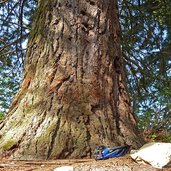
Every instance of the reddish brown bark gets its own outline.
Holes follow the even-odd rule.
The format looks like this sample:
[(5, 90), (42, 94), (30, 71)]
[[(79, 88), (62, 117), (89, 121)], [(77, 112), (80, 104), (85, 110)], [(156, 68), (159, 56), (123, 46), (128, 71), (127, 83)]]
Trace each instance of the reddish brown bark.
[(45, 1), (41, 0), (35, 15), (35, 19), (30, 37), (24, 69), (24, 74), (22, 83), (19, 91), (14, 99), (6, 120), (1, 125), (1, 136), (0, 144), (1, 150), (9, 151), (10, 156), (12, 150), (14, 156), (19, 159), (50, 158), (63, 158), (68, 157), (72, 158), (91, 157), (94, 149), (96, 145), (107, 145), (111, 146), (125, 144), (123, 143), (131, 144), (135, 147), (141, 145), (141, 138), (139, 137), (136, 123), (125, 86), (123, 67), (120, 45), (120, 34), (117, 5), (115, 0), (53, 0)]

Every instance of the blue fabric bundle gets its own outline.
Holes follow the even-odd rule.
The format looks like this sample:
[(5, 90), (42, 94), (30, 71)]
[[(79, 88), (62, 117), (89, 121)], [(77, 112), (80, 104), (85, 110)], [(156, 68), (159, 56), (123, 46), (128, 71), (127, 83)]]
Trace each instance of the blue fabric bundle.
[(96, 158), (94, 159), (99, 160), (105, 160), (111, 158), (120, 157), (126, 154), (129, 150), (131, 146), (127, 145), (123, 146), (121, 146), (112, 148), (108, 148), (104, 146), (100, 146), (98, 149), (96, 156)]

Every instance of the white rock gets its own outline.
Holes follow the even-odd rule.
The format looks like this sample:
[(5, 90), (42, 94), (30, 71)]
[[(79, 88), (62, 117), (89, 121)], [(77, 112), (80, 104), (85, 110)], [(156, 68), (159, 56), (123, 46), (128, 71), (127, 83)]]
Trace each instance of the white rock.
[(74, 170), (73, 166), (62, 166), (64, 167), (59, 167), (54, 169), (54, 171), (73, 171)]
[(137, 162), (142, 161), (146, 162), (150, 164), (154, 167), (156, 168), (160, 168), (160, 169), (166, 165), (171, 161), (171, 143), (159, 143), (154, 142), (146, 144), (139, 149), (136, 153), (132, 154), (131, 155), (132, 158), (137, 161)]

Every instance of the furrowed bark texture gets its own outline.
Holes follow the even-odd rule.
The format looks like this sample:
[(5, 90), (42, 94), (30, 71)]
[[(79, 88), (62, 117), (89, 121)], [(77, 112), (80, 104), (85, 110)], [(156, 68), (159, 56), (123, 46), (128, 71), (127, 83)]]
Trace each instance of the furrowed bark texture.
[(122, 145), (125, 143), (133, 145), (133, 147), (137, 147), (141, 145), (141, 140), (138, 136), (137, 125), (130, 104), (128, 95), (126, 91), (120, 45), (120, 33), (116, 0), (41, 0), (34, 16), (33, 28), (30, 37), (24, 69), (23, 80), (18, 93), (14, 99), (6, 119), (1, 125), (1, 132), (0, 147), (2, 152), (5, 151), (9, 156), (21, 159), (74, 158), (91, 157), (94, 149), (97, 145), (110, 145), (108, 146)]

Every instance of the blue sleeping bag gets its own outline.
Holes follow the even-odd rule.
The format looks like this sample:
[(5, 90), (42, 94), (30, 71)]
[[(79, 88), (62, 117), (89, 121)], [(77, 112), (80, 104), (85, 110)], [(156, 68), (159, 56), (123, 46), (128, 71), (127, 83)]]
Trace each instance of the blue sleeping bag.
[(96, 158), (94, 159), (99, 160), (103, 160), (111, 158), (119, 157), (125, 155), (129, 150), (131, 146), (127, 145), (123, 146), (121, 146), (112, 148), (108, 148), (104, 146), (100, 146), (97, 151), (96, 156)]

